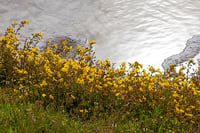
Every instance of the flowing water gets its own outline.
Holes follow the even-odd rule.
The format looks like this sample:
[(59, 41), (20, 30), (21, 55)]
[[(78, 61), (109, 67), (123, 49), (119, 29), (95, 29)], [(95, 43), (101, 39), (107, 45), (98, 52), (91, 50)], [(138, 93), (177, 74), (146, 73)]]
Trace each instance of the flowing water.
[(181, 52), (184, 48), (187, 40), (196, 34), (200, 34), (200, 0), (56, 0), (0, 0), (0, 32), (4, 32), (7, 26), (8, 26), (14, 21), (30, 20), (30, 25), (23, 30), (28, 36), (35, 32), (42, 32), (46, 37), (58, 34), (61, 35), (71, 35), (82, 38), (86, 38), (96, 40), (98, 44), (95, 47), (96, 55), (98, 59), (108, 59), (119, 64), (121, 62), (131, 62), (138, 61), (146, 66), (151, 65), (161, 68), (161, 64), (164, 59), (174, 54)]

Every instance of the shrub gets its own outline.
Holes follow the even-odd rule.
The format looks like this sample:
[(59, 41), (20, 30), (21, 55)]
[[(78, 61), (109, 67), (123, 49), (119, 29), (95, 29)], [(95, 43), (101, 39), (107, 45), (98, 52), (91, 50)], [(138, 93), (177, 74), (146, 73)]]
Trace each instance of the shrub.
[(172, 65), (170, 71), (165, 73), (153, 67), (149, 67), (149, 69), (143, 69), (143, 66), (137, 62), (131, 63), (127, 67), (126, 63), (122, 63), (117, 69), (108, 59), (101, 61), (96, 60), (93, 49), (93, 45), (97, 42), (90, 40), (89, 43), (90, 47), (83, 47), (79, 46), (75, 49), (66, 45), (67, 41), (62, 42), (63, 49), (59, 49), (59, 53), (57, 52), (57, 43), (52, 47), (48, 47), (43, 51), (39, 51), (36, 45), (43, 36), (41, 33), (34, 33), (32, 37), (26, 39), (23, 45), (19, 40), (17, 36), (19, 31), (29, 21), (24, 21), (20, 23), (15, 23), (7, 29), (5, 35), (0, 38), (0, 83), (7, 88), (12, 88), (12, 93), (18, 103), (41, 103), (44, 109), (53, 108), (56, 110), (62, 109), (71, 116), (83, 120), (97, 118), (112, 118), (115, 123), (130, 121), (135, 125), (134, 131), (144, 131), (155, 132), (175, 130), (178, 131), (193, 131), (199, 128), (200, 97), (199, 76), (199, 69), (196, 73), (196, 76), (189, 77), (184, 73), (185, 67), (182, 67), (177, 74), (173, 74), (176, 66)]

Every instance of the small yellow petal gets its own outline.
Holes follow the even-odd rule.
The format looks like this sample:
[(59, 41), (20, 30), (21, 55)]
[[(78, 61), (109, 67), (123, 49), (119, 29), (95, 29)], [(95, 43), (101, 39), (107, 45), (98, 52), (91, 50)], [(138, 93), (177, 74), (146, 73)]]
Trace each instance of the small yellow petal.
[(42, 97), (46, 97), (46, 94), (42, 94)]

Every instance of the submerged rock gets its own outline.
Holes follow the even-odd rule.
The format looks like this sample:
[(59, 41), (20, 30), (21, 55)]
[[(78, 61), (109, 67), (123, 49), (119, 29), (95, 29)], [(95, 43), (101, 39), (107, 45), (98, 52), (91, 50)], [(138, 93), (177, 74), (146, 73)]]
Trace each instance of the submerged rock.
[[(83, 42), (83, 39), (77, 38), (70, 35), (54, 35), (56, 36), (47, 37), (49, 38), (45, 38), (36, 46), (38, 47), (40, 51), (44, 51), (48, 46), (51, 47), (55, 45), (56, 43), (57, 45), (57, 52), (60, 52), (58, 51), (64, 49), (64, 45), (62, 44), (64, 40), (65, 41), (66, 39), (67, 43), (65, 45), (69, 47), (72, 46), (74, 50), (75, 49), (79, 46), (86, 47), (88, 47), (88, 43), (87, 42), (89, 41), (85, 40)], [(51, 43), (48, 42), (51, 41)]]
[(162, 66), (165, 72), (170, 69), (170, 65), (172, 64), (177, 65), (189, 60), (189, 59), (193, 58), (200, 53), (200, 35), (196, 35), (194, 36), (190, 39), (187, 41), (186, 46), (183, 50), (183, 51), (178, 54), (173, 55), (167, 58), (163, 61)]

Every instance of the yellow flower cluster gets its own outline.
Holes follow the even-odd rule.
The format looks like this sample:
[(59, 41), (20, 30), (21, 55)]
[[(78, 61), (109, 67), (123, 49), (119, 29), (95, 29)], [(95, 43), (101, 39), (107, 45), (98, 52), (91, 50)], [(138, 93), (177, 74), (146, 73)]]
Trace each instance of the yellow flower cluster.
[[(170, 118), (175, 116), (183, 122), (198, 121), (200, 110), (200, 86), (198, 77), (194, 77), (190, 78), (183, 73), (185, 67), (182, 68), (178, 74), (172, 74), (175, 70), (173, 63), (171, 66), (170, 72), (164, 73), (159, 70), (152, 67), (148, 69), (143, 69), (143, 65), (137, 62), (130, 64), (128, 68), (126, 63), (123, 63), (117, 68), (107, 59), (103, 61), (95, 61), (94, 52), (91, 45), (96, 43), (96, 41), (89, 40), (90, 47), (83, 48), (79, 45), (75, 51), (72, 47), (66, 47), (67, 41), (63, 41), (64, 49), (57, 54), (55, 50), (58, 47), (56, 43), (53, 48), (48, 47), (45, 51), (40, 51), (32, 45), (33, 41), (25, 42), (23, 50), (17, 47), (22, 44), (18, 39), (13, 28), (9, 28), (4, 36), (0, 38), (0, 74), (4, 76), (5, 80), (15, 81), (15, 93), (19, 93), (20, 99), (27, 100), (34, 99), (44, 100), (46, 105), (50, 104), (63, 105), (78, 111), (73, 111), (79, 114), (88, 113), (89, 108), (93, 111), (101, 112), (107, 110), (114, 110), (120, 106), (122, 111), (129, 115), (134, 115), (138, 113), (138, 111), (145, 110), (151, 111), (158, 107), (162, 109), (160, 118), (166, 116)], [(34, 33), (32, 37), (39, 40), (44, 36), (40, 33)], [(20, 24), (15, 22), (13, 25), (23, 26), (23, 24), (29, 24), (29, 21), (25, 21)], [(69, 55), (74, 52), (73, 56)]]

